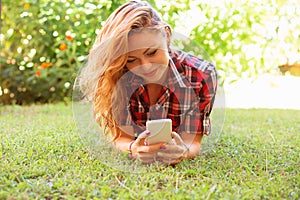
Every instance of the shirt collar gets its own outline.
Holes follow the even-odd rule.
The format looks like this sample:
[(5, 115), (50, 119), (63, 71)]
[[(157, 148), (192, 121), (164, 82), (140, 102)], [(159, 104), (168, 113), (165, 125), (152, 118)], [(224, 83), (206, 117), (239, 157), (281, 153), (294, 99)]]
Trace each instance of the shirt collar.
[(185, 75), (184, 74), (182, 67), (180, 64), (177, 67), (174, 63), (172, 59), (170, 59), (169, 62), (169, 70), (170, 68), (168, 79), (167, 77), (168, 82), (166, 83), (169, 87), (171, 90), (175, 90), (177, 85), (182, 88), (186, 88), (186, 87), (190, 86), (190, 84), (188, 80), (187, 80)]

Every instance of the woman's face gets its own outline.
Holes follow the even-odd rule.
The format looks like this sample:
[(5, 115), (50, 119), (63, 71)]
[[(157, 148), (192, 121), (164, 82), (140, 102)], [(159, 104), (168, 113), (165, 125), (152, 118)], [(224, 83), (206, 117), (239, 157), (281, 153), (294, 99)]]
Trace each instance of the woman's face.
[(163, 78), (167, 69), (169, 62), (169, 57), (167, 45), (167, 38), (166, 34), (156, 31), (146, 29), (140, 32), (134, 32), (129, 35), (129, 50), (128, 57), (126, 65), (129, 70), (133, 73), (142, 78), (147, 82), (154, 83), (159, 83)]

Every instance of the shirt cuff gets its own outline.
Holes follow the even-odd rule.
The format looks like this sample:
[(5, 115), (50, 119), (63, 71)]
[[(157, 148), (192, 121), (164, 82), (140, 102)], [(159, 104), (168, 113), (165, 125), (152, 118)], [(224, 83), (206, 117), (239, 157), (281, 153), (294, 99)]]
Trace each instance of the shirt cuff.
[(208, 135), (210, 134), (211, 129), (211, 125), (209, 115), (205, 116), (207, 115), (204, 115), (203, 124), (203, 134)]

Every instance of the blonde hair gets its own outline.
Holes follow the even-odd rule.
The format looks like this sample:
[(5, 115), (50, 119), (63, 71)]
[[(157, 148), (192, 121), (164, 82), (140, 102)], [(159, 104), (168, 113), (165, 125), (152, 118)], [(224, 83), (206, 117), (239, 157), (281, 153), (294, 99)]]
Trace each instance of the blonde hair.
[(144, 2), (131, 1), (124, 4), (114, 11), (106, 21), (98, 35), (91, 50), (90, 51), (86, 65), (81, 72), (79, 79), (79, 83), (85, 98), (93, 103), (94, 114), (99, 125), (104, 128), (109, 128), (113, 140), (117, 139), (120, 135), (120, 129), (114, 117), (113, 109), (120, 110), (126, 105), (119, 102), (119, 108), (111, 108), (117, 104), (115, 102), (123, 98), (123, 92), (122, 90), (114, 92), (118, 80), (126, 73), (126, 69), (125, 65), (127, 61), (128, 45), (128, 35), (131, 30), (141, 28), (161, 26), (166, 26), (171, 35), (171, 30), (169, 26), (162, 21), (154, 9), (148, 4)]

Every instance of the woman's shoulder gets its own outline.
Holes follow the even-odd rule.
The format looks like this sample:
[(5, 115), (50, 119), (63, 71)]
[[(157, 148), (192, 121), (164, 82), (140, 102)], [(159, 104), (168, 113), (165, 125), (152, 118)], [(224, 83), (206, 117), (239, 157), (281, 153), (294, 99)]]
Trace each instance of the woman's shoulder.
[(201, 58), (201, 57), (193, 55), (194, 54), (189, 53), (179, 50), (174, 50), (173, 53), (172, 59), (176, 67), (179, 71), (194, 70), (198, 70), (204, 72), (208, 70), (215, 70), (215, 66), (209, 61)]

